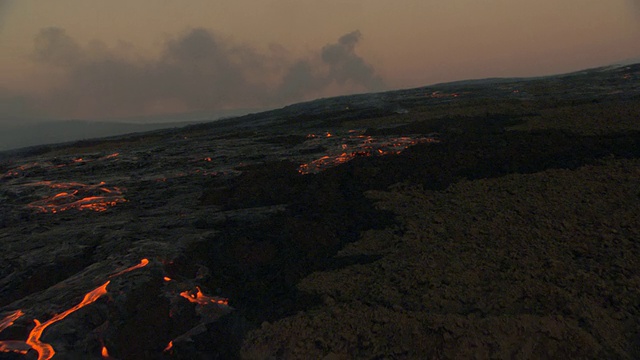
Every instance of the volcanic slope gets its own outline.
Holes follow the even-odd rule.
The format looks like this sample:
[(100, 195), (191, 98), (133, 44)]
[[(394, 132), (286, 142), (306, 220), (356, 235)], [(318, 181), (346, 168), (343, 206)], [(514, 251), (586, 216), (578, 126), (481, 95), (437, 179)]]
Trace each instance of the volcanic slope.
[[(640, 358), (640, 208), (640, 65), (596, 69), (554, 77), (463, 82), (377, 94), (356, 95), (293, 105), (282, 109), (173, 130), (31, 148), (2, 154), (0, 166), (0, 341), (0, 358), (44, 358), (49, 354), (34, 344), (47, 344), (58, 358), (335, 358), (630, 358)], [(48, 326), (37, 337), (35, 319)], [(79, 307), (84, 296), (92, 301)]]

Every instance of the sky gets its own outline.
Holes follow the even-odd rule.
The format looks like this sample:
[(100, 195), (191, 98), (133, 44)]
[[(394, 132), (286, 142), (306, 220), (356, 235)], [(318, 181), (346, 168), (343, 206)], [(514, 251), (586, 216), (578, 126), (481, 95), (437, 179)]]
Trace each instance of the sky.
[(492, 77), (536, 76), (562, 73), (634, 59), (640, 60), (640, 0), (452, 0), (442, 1), (420, 0), (195, 0), (183, 1), (161, 0), (0, 0), (0, 122), (30, 118), (55, 119), (101, 119), (196, 112), (217, 112), (226, 110), (272, 108), (319, 97), (416, 87), (442, 82)]

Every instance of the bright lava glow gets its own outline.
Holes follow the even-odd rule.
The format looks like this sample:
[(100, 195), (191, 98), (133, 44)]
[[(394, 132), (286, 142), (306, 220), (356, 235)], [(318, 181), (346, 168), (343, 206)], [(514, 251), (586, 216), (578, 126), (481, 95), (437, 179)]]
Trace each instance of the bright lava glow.
[[(342, 142), (336, 152), (329, 150), (329, 154), (307, 163), (299, 165), (298, 173), (305, 174), (316, 173), (326, 169), (332, 167), (348, 162), (358, 157), (381, 156), (395, 154), (399, 154), (407, 148), (418, 143), (433, 143), (439, 141), (432, 137), (405, 137), (383, 138), (381, 139), (366, 135), (356, 135), (357, 131), (349, 130), (350, 136), (341, 139)], [(322, 137), (312, 134), (308, 134), (307, 139), (319, 139)], [(327, 138), (334, 135), (327, 134)]]
[(139, 264), (133, 266), (123, 270), (111, 275), (110, 278), (122, 275), (123, 274), (139, 268), (141, 268), (145, 266), (149, 263), (149, 260), (145, 258), (141, 260)]
[(117, 187), (106, 187), (104, 182), (94, 185), (88, 185), (76, 182), (62, 183), (56, 183), (49, 181), (41, 181), (27, 185), (29, 186), (46, 186), (52, 189), (59, 189), (66, 190), (33, 202), (27, 205), (29, 207), (43, 213), (56, 213), (72, 209), (83, 210), (90, 210), (98, 212), (106, 211), (108, 208), (127, 201), (122, 195), (123, 191)]
[(106, 289), (110, 281), (107, 281), (101, 286), (86, 294), (83, 300), (77, 305), (53, 317), (44, 323), (40, 323), (38, 320), (34, 319), (36, 325), (32, 330), (27, 338), (26, 343), (31, 346), (34, 350), (38, 352), (38, 360), (47, 360), (52, 358), (55, 352), (51, 345), (40, 341), (43, 331), (50, 325), (63, 319), (72, 313), (94, 302), (107, 293)]
[[(26, 354), (29, 348), (24, 342), (20, 341), (4, 340), (6, 341), (0, 341), (0, 352), (14, 352), (22, 354)], [(0, 332), (13, 325), (15, 320), (16, 320), (25, 314), (19, 309), (8, 315), (0, 321)]]
[(204, 295), (199, 287), (196, 286), (197, 292), (194, 294), (189, 291), (185, 291), (180, 293), (180, 295), (190, 301), (190, 302), (198, 304), (203, 306), (211, 304), (228, 305), (228, 299), (212, 297)]
[(163, 351), (165, 352), (170, 351), (173, 347), (173, 341), (170, 341)]
[[(46, 328), (53, 324), (62, 320), (71, 314), (84, 307), (93, 303), (107, 293), (107, 287), (110, 283), (110, 279), (102, 285), (86, 294), (80, 303), (65, 311), (54, 316), (42, 324), (37, 318), (33, 320), (35, 325), (29, 334), (26, 341), (10, 340), (0, 341), (0, 352), (13, 352), (23, 354), (27, 354), (30, 349), (35, 350), (38, 354), (38, 360), (49, 360), (55, 355), (55, 351), (51, 345), (40, 340)], [(0, 322), (0, 332), (13, 325), (15, 320), (24, 315), (23, 310), (16, 310), (3, 318)], [(142, 259), (140, 263), (112, 275), (111, 278), (145, 266), (149, 263), (149, 259)], [(110, 358), (107, 349), (104, 345), (101, 351), (103, 358)]]

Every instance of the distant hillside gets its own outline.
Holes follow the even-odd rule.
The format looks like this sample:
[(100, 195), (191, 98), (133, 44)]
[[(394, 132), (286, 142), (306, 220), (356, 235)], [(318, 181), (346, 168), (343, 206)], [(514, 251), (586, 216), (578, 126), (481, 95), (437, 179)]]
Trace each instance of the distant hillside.
[(57, 143), (77, 140), (119, 135), (130, 133), (150, 131), (158, 129), (180, 127), (195, 123), (195, 121), (189, 122), (175, 122), (144, 124), (140, 124), (117, 122), (99, 122), (76, 120), (70, 120), (68, 121), (55, 121), (45, 122), (25, 123), (18, 125), (4, 125), (0, 127), (0, 151), (36, 145)]

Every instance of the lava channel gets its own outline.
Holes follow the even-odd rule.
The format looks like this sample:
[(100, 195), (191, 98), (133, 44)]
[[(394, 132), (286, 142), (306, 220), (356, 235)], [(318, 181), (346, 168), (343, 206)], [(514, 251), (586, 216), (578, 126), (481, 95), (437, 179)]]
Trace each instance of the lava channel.
[[(338, 150), (308, 163), (302, 164), (298, 167), (298, 172), (302, 174), (316, 173), (326, 169), (332, 167), (348, 162), (358, 157), (380, 156), (396, 154), (399, 154), (407, 148), (420, 143), (429, 143), (438, 142), (438, 140), (432, 137), (402, 137), (379, 139), (366, 135), (353, 135), (342, 139), (342, 143)], [(308, 135), (307, 138), (318, 138), (314, 135)]]
[[(42, 324), (38, 319), (34, 319), (35, 326), (29, 334), (26, 341), (8, 340), (0, 341), (0, 352), (13, 352), (23, 354), (27, 354), (28, 350), (33, 349), (38, 353), (38, 360), (49, 360), (55, 355), (55, 351), (51, 345), (41, 341), (41, 337), (46, 328), (53, 324), (62, 320), (74, 312), (93, 303), (107, 293), (107, 287), (110, 283), (110, 279), (102, 285), (86, 294), (80, 303), (65, 311), (52, 317)], [(23, 310), (18, 310), (10, 314), (0, 321), (0, 332), (13, 325), (14, 321), (24, 315)], [(111, 277), (118, 276), (128, 272), (145, 266), (149, 263), (148, 259), (142, 259), (140, 263), (112, 275)], [(103, 346), (103, 355), (106, 350)]]
[(54, 189), (66, 190), (53, 195), (45, 197), (30, 203), (26, 206), (39, 212), (46, 213), (56, 213), (73, 209), (82, 211), (87, 210), (102, 212), (120, 203), (128, 202), (123, 196), (123, 189), (116, 187), (106, 187), (104, 182), (94, 185), (89, 185), (75, 182), (63, 183), (57, 183), (49, 181), (41, 181), (32, 183), (27, 186), (45, 186)]

